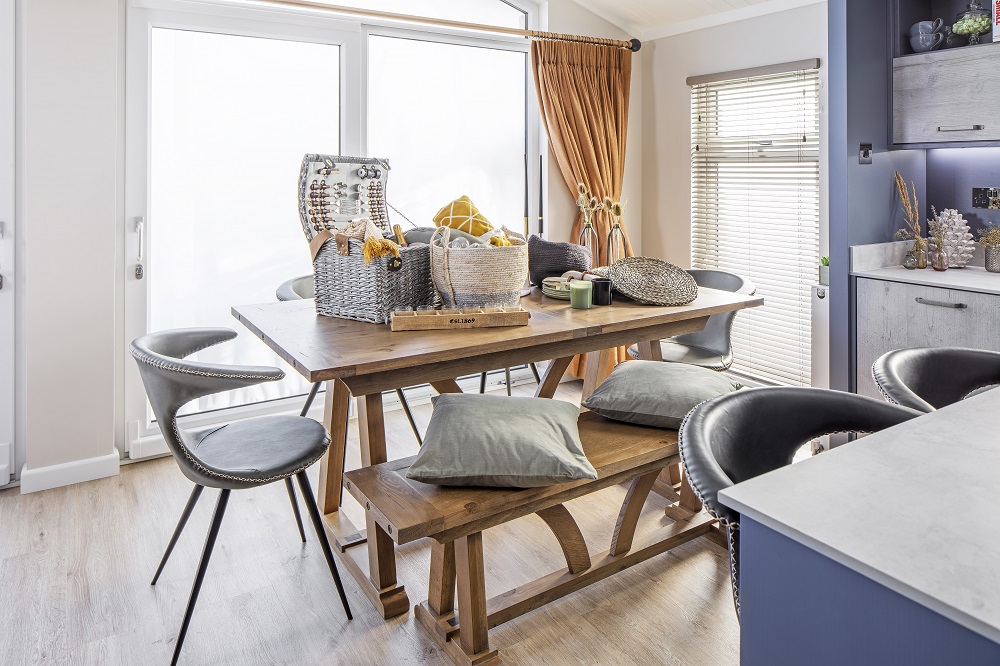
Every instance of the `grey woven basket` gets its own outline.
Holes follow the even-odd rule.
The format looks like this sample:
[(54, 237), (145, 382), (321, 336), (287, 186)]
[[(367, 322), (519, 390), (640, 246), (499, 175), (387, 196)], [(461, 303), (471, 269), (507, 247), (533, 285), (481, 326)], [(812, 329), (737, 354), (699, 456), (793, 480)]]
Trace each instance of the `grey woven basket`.
[(366, 265), (363, 259), (361, 242), (352, 238), (350, 242), (350, 256), (338, 256), (335, 242), (331, 239), (321, 248), (314, 261), (314, 278), (317, 314), (345, 318), (379, 324), (389, 323), (394, 308), (407, 306), (438, 305), (439, 301), (430, 274), (430, 248), (427, 244), (400, 248), (402, 267), (393, 273), (388, 268), (389, 257), (379, 258)]
[(663, 306), (679, 306), (689, 304), (697, 298), (699, 288), (690, 273), (670, 263), (650, 257), (629, 257), (616, 262), (609, 267), (608, 272), (614, 290), (640, 303)]

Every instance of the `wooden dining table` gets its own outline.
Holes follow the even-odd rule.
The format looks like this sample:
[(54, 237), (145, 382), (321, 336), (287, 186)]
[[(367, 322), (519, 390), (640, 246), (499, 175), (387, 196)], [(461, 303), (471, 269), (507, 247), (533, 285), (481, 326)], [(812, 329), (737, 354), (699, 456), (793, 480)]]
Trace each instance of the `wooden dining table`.
[[(312, 299), (233, 307), (232, 314), (309, 382), (326, 382), (324, 422), (331, 436), (331, 446), (321, 462), (318, 503), (338, 557), (385, 619), (407, 613), (411, 605), (404, 586), (397, 578), (394, 542), (368, 513), (365, 528), (358, 528), (340, 511), (350, 398), (356, 396), (362, 466), (387, 462), (382, 392), (429, 383), (439, 393), (461, 393), (457, 378), (500, 368), (549, 361), (535, 395), (551, 399), (575, 355), (586, 354), (583, 397), (587, 398), (604, 379), (614, 347), (638, 344), (640, 359), (660, 360), (660, 339), (703, 330), (710, 315), (760, 306), (762, 298), (702, 288), (693, 303), (677, 307), (648, 306), (618, 297), (612, 305), (585, 310), (571, 309), (569, 302), (546, 297), (535, 287), (520, 303), (532, 315), (527, 326), (457, 330), (392, 332), (388, 326), (317, 315)], [(668, 495), (677, 487), (681, 506), (689, 512), (701, 509), (697, 499), (683, 480), (676, 478), (663, 484)], [(348, 550), (367, 544), (367, 558), (355, 559)]]

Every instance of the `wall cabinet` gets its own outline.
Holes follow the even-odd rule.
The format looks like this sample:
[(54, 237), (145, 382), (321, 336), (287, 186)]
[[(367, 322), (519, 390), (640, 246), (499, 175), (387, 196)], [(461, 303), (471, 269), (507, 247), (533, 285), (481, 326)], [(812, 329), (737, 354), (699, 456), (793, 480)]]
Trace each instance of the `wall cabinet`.
[(967, 347), (1000, 351), (1000, 296), (990, 294), (864, 278), (857, 279), (857, 393), (876, 398), (882, 397), (872, 377), (871, 366), (884, 353), (901, 348), (950, 346)]
[(1000, 69), (1000, 43), (972, 46), (894, 58), (892, 76), (892, 135), (894, 144), (915, 144), (961, 142), (1000, 141), (1000, 86), (996, 74)]

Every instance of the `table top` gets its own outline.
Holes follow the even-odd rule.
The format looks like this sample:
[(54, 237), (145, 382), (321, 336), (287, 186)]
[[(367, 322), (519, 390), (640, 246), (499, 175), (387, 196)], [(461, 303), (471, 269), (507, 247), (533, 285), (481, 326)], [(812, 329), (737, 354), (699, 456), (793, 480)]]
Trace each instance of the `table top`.
[(772, 529), (823, 554), (840, 563), (994, 641), (1000, 642), (1000, 570), (994, 565), (1000, 549), (1000, 531), (994, 527), (994, 512), (1000, 504), (1000, 439), (997, 435), (997, 414), (1000, 409), (1000, 390), (993, 390), (869, 436), (801, 462), (739, 484), (720, 493), (720, 501)]
[(546, 297), (536, 288), (519, 302), (532, 316), (527, 326), (481, 329), (392, 332), (388, 326), (317, 315), (312, 299), (233, 307), (232, 314), (311, 382), (418, 367), (430, 364), (595, 336), (663, 325), (761, 305), (762, 298), (700, 288), (698, 298), (689, 305), (677, 307), (646, 306), (617, 296), (613, 305), (583, 310), (571, 309), (569, 302)]

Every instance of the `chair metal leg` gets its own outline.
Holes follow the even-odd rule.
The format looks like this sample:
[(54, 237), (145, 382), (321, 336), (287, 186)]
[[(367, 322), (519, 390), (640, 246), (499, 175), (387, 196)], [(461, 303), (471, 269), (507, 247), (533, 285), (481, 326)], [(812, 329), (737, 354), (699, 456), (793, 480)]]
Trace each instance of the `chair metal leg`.
[(480, 388), (479, 393), (484, 395), (486, 386), (487, 378), (487, 372), (482, 372), (480, 379)]
[(193, 510), (199, 499), (201, 493), (205, 487), (196, 484), (191, 493), (160, 562), (158, 567), (150, 584), (155, 585), (171, 553)]
[(352, 619), (352, 614), (325, 530), (320, 513), (305, 470), (296, 474), (297, 479), (315, 530), (332, 575), (348, 620)]
[[(322, 382), (315, 382), (312, 386), (308, 395), (300, 416), (305, 417), (310, 409), (321, 386)], [(289, 485), (291, 488), (291, 483), (289, 480)]]
[(506, 388), (508, 397), (512, 395), (511, 377), (510, 368), (506, 366), (505, 371), (505, 376)]
[(401, 405), (419, 445), (422, 446), (422, 438), (416, 425), (405, 395), (402, 389), (396, 389), (396, 393)]
[(230, 495), (231, 490), (223, 489), (220, 493), (216, 508), (208, 534), (204, 549), (185, 613), (176, 642), (170, 666), (174, 666), (177, 662), (205, 575), (207, 568), (218, 534)]
[(541, 385), (541, 378), (539, 372), (535, 363), (529, 363), (529, 366), (537, 384)]
[(302, 542), (305, 543), (306, 541), (303, 525), (298, 504), (296, 500), (294, 488), (291, 478), (286, 477), (285, 481), (286, 487), (291, 504), (298, 529)]

